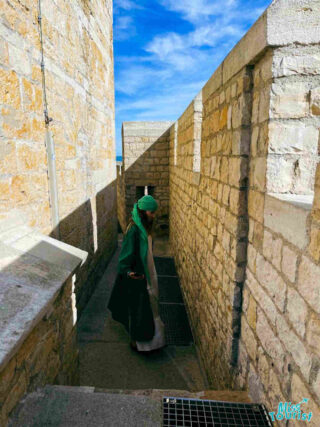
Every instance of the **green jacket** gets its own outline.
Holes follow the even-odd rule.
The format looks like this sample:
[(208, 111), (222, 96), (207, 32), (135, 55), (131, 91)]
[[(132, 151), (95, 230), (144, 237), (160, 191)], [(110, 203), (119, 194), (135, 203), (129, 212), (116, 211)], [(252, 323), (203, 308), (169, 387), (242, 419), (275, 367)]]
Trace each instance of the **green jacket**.
[[(141, 252), (147, 254), (148, 246), (140, 242), (140, 234), (138, 226), (133, 223), (127, 230), (123, 241), (118, 263), (118, 272), (109, 301), (108, 307), (112, 314), (113, 319), (123, 324), (133, 340), (144, 341), (148, 341), (154, 336), (155, 328), (154, 320), (147, 287), (147, 274), (149, 274), (146, 263), (142, 263)], [(134, 271), (140, 273), (145, 273), (145, 278), (142, 280), (133, 279), (126, 276), (128, 271)], [(143, 251), (139, 251), (139, 243), (143, 247)]]
[[(125, 274), (131, 271), (135, 271), (139, 273), (144, 274), (150, 284), (150, 276), (148, 268), (148, 241), (145, 237), (140, 231), (136, 224), (129, 224), (125, 234), (118, 262), (118, 273)], [(140, 250), (138, 255), (137, 243), (136, 239), (139, 239), (139, 244)]]

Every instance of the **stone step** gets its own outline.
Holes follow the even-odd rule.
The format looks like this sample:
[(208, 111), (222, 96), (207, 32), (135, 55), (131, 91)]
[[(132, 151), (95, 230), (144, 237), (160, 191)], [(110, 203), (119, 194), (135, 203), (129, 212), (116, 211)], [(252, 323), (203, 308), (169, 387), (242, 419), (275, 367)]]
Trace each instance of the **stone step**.
[(162, 415), (161, 410), (162, 396), (226, 401), (242, 403), (251, 403), (246, 392), (206, 390), (197, 392), (192, 392), (185, 390), (144, 389), (138, 390), (104, 389), (92, 387), (56, 386), (47, 385), (43, 388), (27, 395), (20, 403), (9, 420), (9, 426), (19, 427), (54, 426), (58, 427), (81, 426), (91, 427), (106, 426), (161, 426)]
[(195, 392), (190, 391), (186, 390), (166, 389), (147, 389), (127, 390), (115, 389), (95, 388), (95, 392), (101, 392), (119, 394), (133, 395), (138, 396), (147, 396), (153, 399), (162, 401), (162, 396), (175, 397), (182, 397), (196, 399), (212, 400), (232, 402), (243, 403), (252, 403), (246, 391), (214, 390), (206, 390)]
[(72, 426), (81, 427), (100, 427), (105, 426), (112, 427), (151, 426), (161, 426), (161, 402), (150, 397), (146, 396), (136, 396), (103, 392), (99, 393), (95, 392), (94, 387), (73, 387), (47, 386), (39, 390), (28, 394), (20, 403), (10, 418), (8, 426), (21, 427), (38, 427), (43, 426), (68, 427)]

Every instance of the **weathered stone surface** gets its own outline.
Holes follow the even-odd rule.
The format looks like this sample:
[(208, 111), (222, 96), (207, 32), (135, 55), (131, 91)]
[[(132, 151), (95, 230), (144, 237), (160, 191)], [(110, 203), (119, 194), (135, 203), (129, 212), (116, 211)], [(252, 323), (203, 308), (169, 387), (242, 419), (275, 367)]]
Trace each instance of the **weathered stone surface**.
[(297, 258), (298, 258), (296, 253), (292, 251), (289, 247), (285, 246), (283, 246), (282, 254), (282, 258), (281, 269), (286, 276), (291, 282), (295, 282), (296, 276)]
[(257, 270), (256, 273), (258, 281), (262, 284), (276, 304), (280, 310), (280, 311), (284, 311), (286, 292), (286, 285), (279, 274), (276, 271), (274, 267), (259, 254), (258, 253), (257, 258), (256, 266)]
[(320, 42), (319, 22), (318, 18), (320, 11), (320, 7), (317, 0), (280, 0), (272, 2), (271, 6), (267, 10), (267, 39), (269, 44), (274, 45), (286, 45), (292, 43), (311, 44)]
[(75, 271), (86, 259), (86, 253), (50, 238), (34, 232), (30, 228), (23, 226), (19, 228), (0, 229), (0, 295), (1, 306), (0, 321), (2, 328), (0, 332), (0, 365), (1, 377), (5, 381), (0, 389), (0, 403), (2, 407), (1, 415), (4, 421), (25, 392), (32, 387), (54, 381), (60, 370), (67, 368), (69, 378), (73, 377), (77, 367), (76, 362), (77, 353), (75, 339), (69, 349), (68, 353), (61, 351), (75, 331), (74, 327), (76, 322), (75, 291), (72, 276)]
[(305, 248), (308, 241), (308, 238), (306, 230), (306, 223), (310, 207), (311, 209), (310, 198), (304, 198), (293, 195), (290, 197), (284, 195), (278, 194), (276, 195), (267, 195), (265, 199), (264, 221), (265, 225), (275, 232), (281, 233), (287, 240), (301, 249)]
[(307, 116), (309, 111), (308, 90), (308, 83), (280, 83), (273, 83), (271, 87), (270, 112), (270, 118), (299, 118)]
[(307, 381), (308, 381), (312, 363), (311, 354), (298, 337), (290, 328), (284, 317), (278, 315), (277, 322), (277, 330), (279, 338), (282, 342), (286, 349), (286, 350), (290, 352), (293, 358), (301, 370), (302, 374)]
[(265, 317), (260, 309), (258, 309), (257, 324), (257, 335), (260, 340), (265, 351), (274, 361), (274, 365), (278, 368), (279, 372), (282, 372), (284, 364), (284, 360), (285, 354), (284, 349), (279, 339), (272, 330), (267, 321)]
[(320, 415), (320, 411), (319, 406), (314, 400), (310, 394), (305, 384), (298, 375), (294, 373), (292, 379), (291, 390), (292, 388), (292, 398), (293, 402), (301, 402), (301, 396), (309, 400), (303, 409), (303, 410), (309, 414), (309, 412), (312, 412), (312, 418), (308, 424), (313, 427), (317, 427), (319, 423)]
[(307, 341), (310, 347), (319, 355), (320, 355), (320, 319), (319, 317), (316, 313), (312, 312), (307, 326), (307, 333), (306, 335)]
[(320, 87), (313, 89), (310, 92), (310, 103), (311, 113), (314, 115), (320, 115)]
[(299, 294), (292, 288), (288, 288), (287, 301), (287, 310), (289, 319), (292, 323), (295, 329), (301, 337), (304, 337), (306, 321), (308, 313), (308, 308), (306, 304)]
[(269, 126), (269, 146), (270, 152), (281, 154), (290, 153), (294, 154), (299, 153), (311, 153), (316, 154), (318, 150), (319, 129), (315, 126), (309, 126), (302, 124), (298, 126), (295, 124), (286, 125), (282, 124), (281, 125), (277, 122), (271, 122)]
[(298, 289), (301, 294), (304, 298), (317, 313), (320, 314), (320, 267), (311, 262), (307, 257), (303, 256), (298, 270)]

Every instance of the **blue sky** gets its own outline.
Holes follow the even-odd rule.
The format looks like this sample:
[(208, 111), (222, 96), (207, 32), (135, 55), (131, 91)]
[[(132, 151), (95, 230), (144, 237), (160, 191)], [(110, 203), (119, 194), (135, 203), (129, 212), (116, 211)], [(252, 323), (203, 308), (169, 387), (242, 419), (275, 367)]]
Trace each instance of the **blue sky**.
[(116, 106), (116, 154), (121, 156), (121, 126), (123, 121), (139, 121), (176, 120), (207, 81), (228, 53), (269, 5), (271, 0), (195, 0), (114, 0), (114, 47)]

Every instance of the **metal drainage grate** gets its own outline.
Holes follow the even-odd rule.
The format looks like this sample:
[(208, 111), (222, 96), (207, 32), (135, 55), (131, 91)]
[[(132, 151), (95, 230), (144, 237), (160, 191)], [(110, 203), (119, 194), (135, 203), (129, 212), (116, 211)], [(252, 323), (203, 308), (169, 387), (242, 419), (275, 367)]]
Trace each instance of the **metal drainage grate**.
[(254, 426), (259, 427), (273, 427), (264, 405), (260, 404), (252, 404), (193, 399), (169, 397), (163, 397), (162, 402), (162, 423), (163, 427), (170, 426), (178, 426), (217, 427), (234, 426), (238, 427), (245, 426), (252, 427)]
[(164, 275), (171, 276), (177, 276), (173, 257), (154, 257), (155, 268), (157, 272), (158, 276)]
[(165, 325), (165, 329), (166, 343), (170, 345), (190, 345), (193, 341), (192, 333), (190, 327), (189, 322), (185, 308), (185, 306), (181, 304), (170, 304), (160, 303), (159, 306), (160, 316), (163, 321)]
[(176, 277), (158, 276), (159, 296), (159, 301), (162, 303), (182, 303), (183, 305), (183, 298), (181, 292), (178, 278)]

